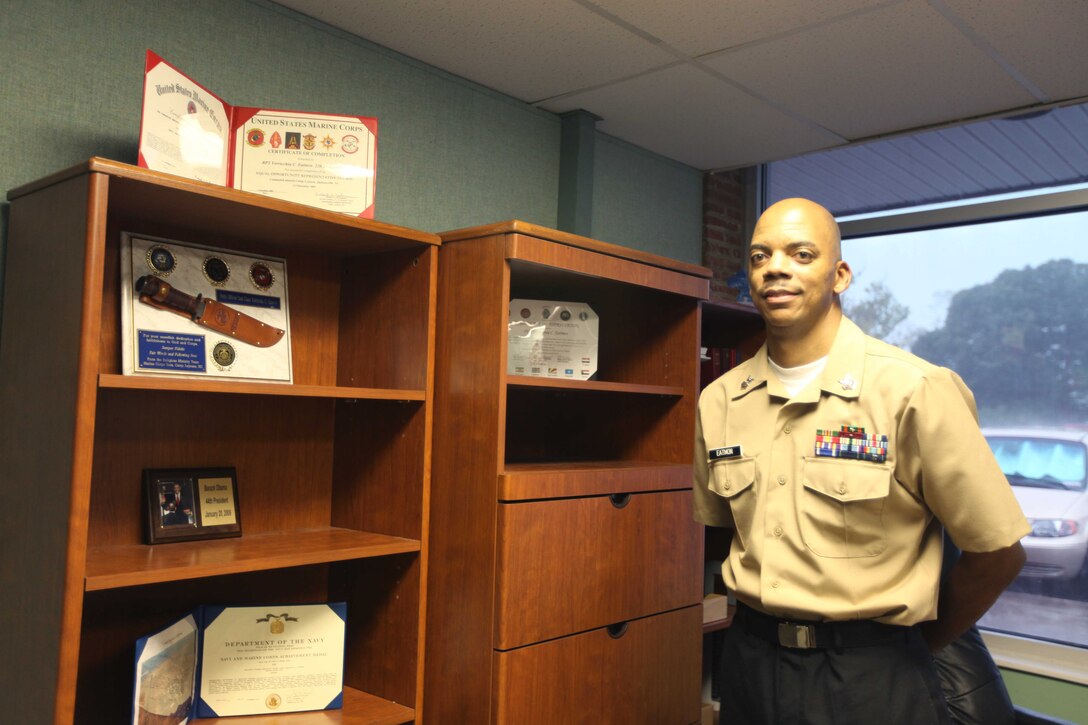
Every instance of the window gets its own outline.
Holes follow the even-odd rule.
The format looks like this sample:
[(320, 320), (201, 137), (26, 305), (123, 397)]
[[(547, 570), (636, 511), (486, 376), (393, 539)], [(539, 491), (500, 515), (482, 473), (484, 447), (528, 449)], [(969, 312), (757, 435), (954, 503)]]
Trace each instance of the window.
[(1082, 189), (1034, 196), (1029, 202), (1023, 197), (873, 217), (842, 218), (844, 257), (854, 271), (854, 282), (843, 298), (845, 313), (871, 334), (959, 372), (974, 393), (984, 434), (1033, 528), (1023, 542), (1029, 560), (1020, 576), (980, 622), (999, 663), (1006, 644), (1022, 638), (1051, 645), (1036, 668), (1006, 654), (1003, 664), (1088, 683), (1088, 319), (1088, 192)]
[(987, 435), (988, 441), (1000, 466), (1010, 480), (1010, 484), (1054, 490), (1080, 492), (1085, 491), (1086, 462), (1084, 434), (1074, 433), (1072, 441), (1036, 435), (1030, 429), (1022, 432), (991, 433)]

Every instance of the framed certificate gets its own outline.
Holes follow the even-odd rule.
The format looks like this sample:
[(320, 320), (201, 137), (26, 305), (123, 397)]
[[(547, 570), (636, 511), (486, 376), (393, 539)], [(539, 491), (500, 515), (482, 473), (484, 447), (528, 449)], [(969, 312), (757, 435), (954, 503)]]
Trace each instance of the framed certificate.
[(196, 717), (214, 717), (333, 709), (342, 707), (343, 671), (345, 640), (346, 603), (312, 605), (204, 608)]
[(597, 372), (599, 326), (599, 318), (589, 305), (584, 303), (548, 300), (512, 299), (509, 304), (507, 374), (589, 381)]
[(163, 722), (184, 723), (192, 719), (242, 715), (263, 715), (342, 708), (346, 618), (345, 602), (317, 604), (242, 606), (202, 606), (166, 628), (136, 641), (132, 725)]
[(355, 216), (374, 218), (375, 172), (377, 146), (377, 122), (373, 118), (334, 116), (313, 113), (235, 108), (232, 183), (234, 188)]

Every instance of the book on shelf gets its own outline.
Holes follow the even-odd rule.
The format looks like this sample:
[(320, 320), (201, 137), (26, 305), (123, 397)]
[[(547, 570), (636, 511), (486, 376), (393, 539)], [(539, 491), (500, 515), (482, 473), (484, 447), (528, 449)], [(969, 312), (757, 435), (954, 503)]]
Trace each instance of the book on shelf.
[(700, 389), (704, 388), (712, 382), (733, 368), (740, 360), (740, 351), (734, 347), (705, 347), (702, 352), (700, 363)]

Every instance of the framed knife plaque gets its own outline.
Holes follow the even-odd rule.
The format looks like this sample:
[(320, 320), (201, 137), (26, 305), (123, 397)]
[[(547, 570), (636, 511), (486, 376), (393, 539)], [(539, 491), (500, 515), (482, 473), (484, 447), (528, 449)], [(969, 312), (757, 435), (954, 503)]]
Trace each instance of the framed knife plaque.
[(291, 382), (292, 376), (286, 261), (279, 257), (246, 255), (237, 251), (125, 232), (121, 236), (122, 371), (126, 374), (170, 375), (197, 378), (221, 378)]

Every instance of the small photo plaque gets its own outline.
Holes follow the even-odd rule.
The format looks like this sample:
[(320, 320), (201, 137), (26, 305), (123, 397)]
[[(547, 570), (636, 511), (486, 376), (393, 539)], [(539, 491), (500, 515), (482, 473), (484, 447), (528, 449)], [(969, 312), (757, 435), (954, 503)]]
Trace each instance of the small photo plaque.
[(172, 469), (148, 469), (143, 472), (143, 486), (147, 511), (145, 531), (145, 542), (150, 544), (241, 536), (241, 527), (235, 468), (176, 468)]

